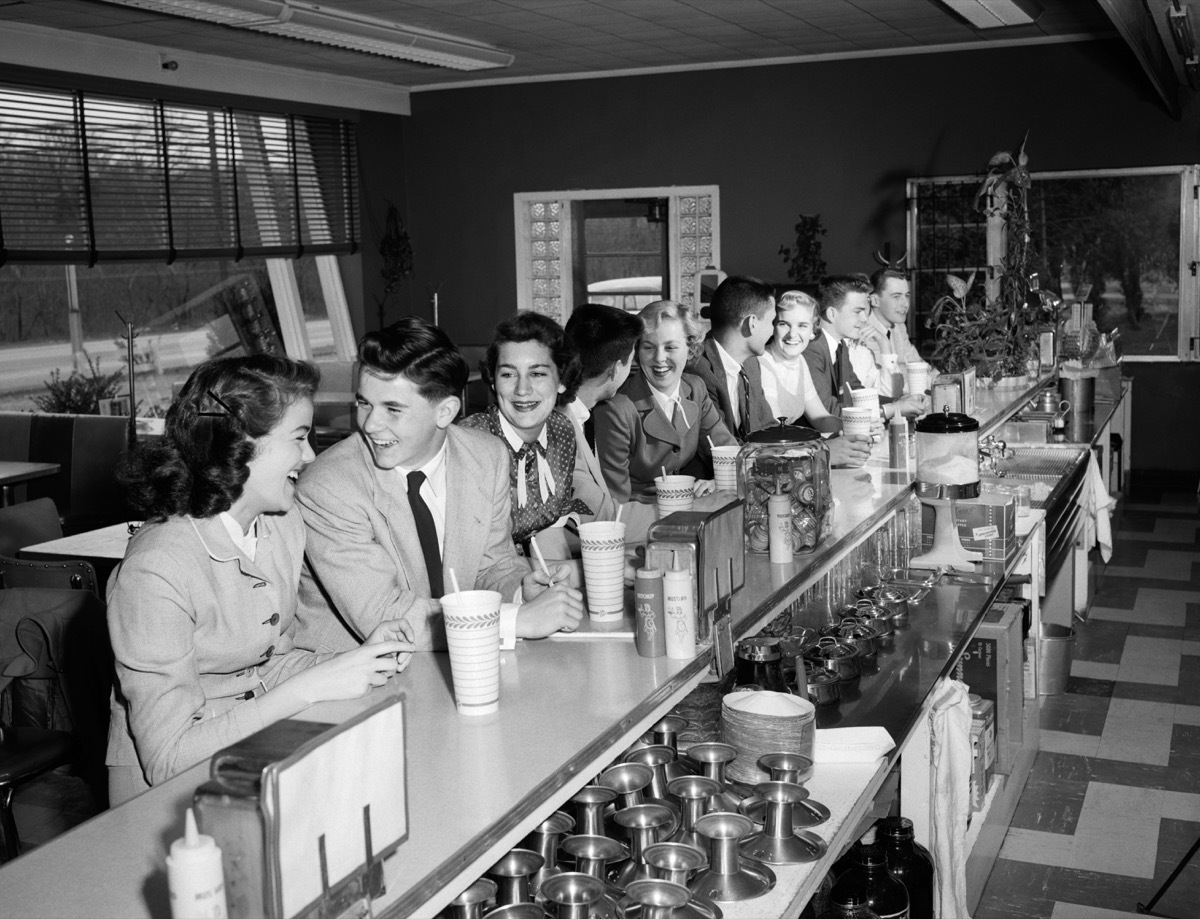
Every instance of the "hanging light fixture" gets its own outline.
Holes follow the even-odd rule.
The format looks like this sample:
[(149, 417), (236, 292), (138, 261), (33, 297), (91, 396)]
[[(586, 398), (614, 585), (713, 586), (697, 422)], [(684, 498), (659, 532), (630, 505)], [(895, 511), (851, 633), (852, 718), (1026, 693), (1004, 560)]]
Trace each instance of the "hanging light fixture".
[(444, 34), (348, 12), (305, 0), (104, 0), (109, 3), (321, 44), (343, 49), (460, 70), (478, 70), (507, 67), (515, 61), (513, 55), (491, 46)]
[(942, 3), (964, 19), (976, 29), (990, 29), (1033, 24), (1043, 11), (1035, 0), (941, 0)]

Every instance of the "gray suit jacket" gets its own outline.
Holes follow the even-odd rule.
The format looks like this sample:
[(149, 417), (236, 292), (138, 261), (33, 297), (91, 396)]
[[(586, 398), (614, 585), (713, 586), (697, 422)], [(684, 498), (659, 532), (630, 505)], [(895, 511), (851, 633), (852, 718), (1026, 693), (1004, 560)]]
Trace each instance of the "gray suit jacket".
[[(687, 372), (694, 374), (703, 380), (710, 397), (717, 406), (726, 428), (736, 436), (736, 426), (731, 423), (735, 394), (729, 394), (726, 384), (725, 368), (714, 340), (711, 336), (705, 338), (701, 354), (687, 366)], [(748, 379), (749, 388), (747, 431), (751, 433), (771, 426), (776, 422), (762, 389), (761, 368), (755, 357), (746, 361), (742, 367)]]
[[(432, 599), (423, 555), (406, 494), (394, 471), (376, 468), (363, 438), (354, 434), (322, 453), (302, 474), (296, 496), (308, 530), (305, 568), (301, 579), (298, 646), (315, 650), (342, 650), (354, 646), (383, 620), (405, 617), (415, 629), (418, 648), (444, 647), (439, 603)], [(503, 442), (490, 433), (454, 426), (449, 427), (446, 463), (447, 499), (443, 556), (444, 583), (449, 587), (451, 567), (461, 588), (498, 590), (510, 601), (530, 565), (517, 554), (511, 539), (508, 451)]]

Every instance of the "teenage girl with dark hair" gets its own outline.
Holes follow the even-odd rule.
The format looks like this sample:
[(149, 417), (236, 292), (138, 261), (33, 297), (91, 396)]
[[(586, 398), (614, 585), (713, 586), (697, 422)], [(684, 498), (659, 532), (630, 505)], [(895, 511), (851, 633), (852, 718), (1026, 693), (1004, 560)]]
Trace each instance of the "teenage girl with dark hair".
[(306, 529), (294, 503), (296, 478), (314, 456), (307, 440), (319, 374), (312, 365), (266, 355), (210, 360), (195, 370), (167, 414), (164, 439), (136, 450), (119, 473), (133, 504), (148, 521), (133, 538), (108, 587), (108, 625), (117, 668), (108, 751), (110, 798), (115, 805), (205, 759), (214, 752), (318, 701), (354, 698), (383, 683), (398, 667), (398, 654), (412, 650), (409, 628), (395, 620), (378, 625), (361, 648), (339, 654), (317, 654), (294, 647), (293, 634)]
[(506, 442), (511, 456), (510, 484), (513, 541), (523, 549), (529, 538), (571, 513), (592, 514), (587, 505), (574, 497), (572, 480), (575, 460), (575, 433), (569, 420), (555, 410), (561, 399), (573, 399), (580, 372), (578, 363), (561, 327), (550, 318), (531, 312), (522, 312), (498, 325), (481, 369), (498, 402), (460, 423), (464, 426), (488, 431)]

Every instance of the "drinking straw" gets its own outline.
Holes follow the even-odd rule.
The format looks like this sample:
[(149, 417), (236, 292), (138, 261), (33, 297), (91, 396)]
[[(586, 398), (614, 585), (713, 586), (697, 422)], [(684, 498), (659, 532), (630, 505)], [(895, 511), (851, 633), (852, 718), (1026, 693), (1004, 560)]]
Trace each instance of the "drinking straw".
[(711, 450), (715, 450), (715, 445), (710, 435), (706, 435), (706, 438)]
[(662, 475), (664, 479), (668, 476), (665, 470), (665, 465), (661, 465), (660, 468)]
[(620, 523), (621, 516), (623, 509), (623, 505), (618, 504), (616, 510), (614, 522)]
[(550, 571), (542, 553), (537, 543), (535, 535), (530, 537), (530, 542), (536, 557), (547, 577), (550, 577)]
[(451, 582), (453, 586), (455, 595), (457, 596), (461, 593), (454, 569), (452, 567), (448, 569)]

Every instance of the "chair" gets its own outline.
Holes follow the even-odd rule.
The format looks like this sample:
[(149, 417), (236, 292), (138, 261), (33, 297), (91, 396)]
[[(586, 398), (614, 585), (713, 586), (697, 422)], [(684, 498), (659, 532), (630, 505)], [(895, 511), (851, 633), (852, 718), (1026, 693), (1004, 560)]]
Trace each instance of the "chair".
[(0, 555), (0, 589), (23, 588), (40, 588), (86, 590), (99, 596), (98, 579), (94, 566), (90, 562), (79, 560), (51, 561), (16, 559)]
[(0, 843), (0, 861), (8, 861), (20, 855), (19, 836), (12, 809), (14, 792), (21, 783), (36, 778), (53, 769), (71, 763), (74, 744), (73, 736), (63, 731), (27, 727), (17, 728), (0, 722)]
[(57, 508), (52, 498), (44, 497), (0, 508), (0, 556), (16, 556), (19, 550), (29, 546), (61, 538), (63, 532)]

